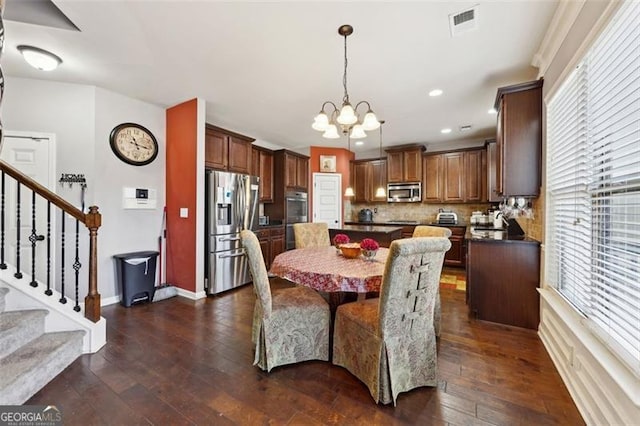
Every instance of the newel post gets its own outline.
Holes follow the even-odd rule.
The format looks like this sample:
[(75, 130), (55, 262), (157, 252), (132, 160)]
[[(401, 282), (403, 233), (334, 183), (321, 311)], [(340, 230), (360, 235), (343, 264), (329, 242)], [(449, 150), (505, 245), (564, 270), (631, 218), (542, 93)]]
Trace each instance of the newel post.
[(98, 211), (98, 206), (90, 206), (89, 211), (85, 216), (85, 224), (89, 231), (90, 238), (89, 253), (89, 266), (88, 293), (85, 299), (85, 317), (94, 322), (98, 322), (100, 318), (100, 295), (97, 289), (97, 233), (98, 229), (101, 225), (101, 215)]

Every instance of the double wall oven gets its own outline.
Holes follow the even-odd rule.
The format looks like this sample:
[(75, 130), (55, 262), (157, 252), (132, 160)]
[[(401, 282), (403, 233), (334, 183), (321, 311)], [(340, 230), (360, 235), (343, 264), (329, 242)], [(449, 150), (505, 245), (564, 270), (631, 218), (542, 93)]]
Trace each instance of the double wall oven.
[(290, 250), (295, 248), (295, 241), (293, 231), (293, 224), (295, 223), (308, 221), (308, 205), (307, 192), (291, 191), (285, 194), (285, 219), (286, 229), (285, 233), (286, 239), (286, 249)]

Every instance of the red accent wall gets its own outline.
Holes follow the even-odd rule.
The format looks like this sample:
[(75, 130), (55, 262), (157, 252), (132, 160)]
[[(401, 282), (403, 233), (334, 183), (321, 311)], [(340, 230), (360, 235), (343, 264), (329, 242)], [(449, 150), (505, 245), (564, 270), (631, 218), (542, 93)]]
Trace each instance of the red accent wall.
[[(196, 238), (196, 172), (198, 168), (197, 161), (197, 98), (167, 109), (166, 114), (166, 191), (167, 225), (166, 282), (186, 290), (196, 292), (195, 278)], [(179, 212), (181, 207), (189, 208), (189, 218), (180, 218)]]
[[(340, 173), (342, 176), (342, 195), (350, 183), (350, 162), (356, 158), (354, 153), (342, 148), (334, 148), (311, 146), (310, 149), (310, 167), (309, 165), (311, 182), (312, 184), (312, 174), (315, 173), (320, 172), (320, 155), (336, 155), (336, 173)], [(311, 184), (308, 195), (310, 212), (314, 211), (313, 210), (312, 202), (313, 198), (313, 188)], [(346, 199), (344, 195), (342, 199)]]

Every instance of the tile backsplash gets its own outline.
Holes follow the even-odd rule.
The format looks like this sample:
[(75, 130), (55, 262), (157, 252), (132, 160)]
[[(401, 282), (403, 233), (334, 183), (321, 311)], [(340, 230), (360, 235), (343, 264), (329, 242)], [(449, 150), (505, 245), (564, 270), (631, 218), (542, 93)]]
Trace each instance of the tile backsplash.
[[(353, 204), (348, 201), (344, 203), (344, 221), (358, 221), (358, 212), (362, 209), (368, 208), (374, 211), (373, 222), (383, 222), (395, 220), (402, 220), (428, 222), (435, 221), (439, 209), (455, 212), (460, 223), (470, 224), (470, 216), (473, 211), (481, 211), (486, 213), (487, 209), (498, 206), (494, 204), (485, 203), (471, 204), (434, 204), (412, 203), (387, 203), (367, 204), (361, 203)], [(544, 222), (544, 196), (531, 200), (532, 218), (519, 217), (517, 220), (527, 236), (542, 242)]]
[(358, 221), (358, 212), (362, 209), (368, 208), (374, 211), (373, 220), (376, 222), (383, 222), (395, 220), (402, 220), (428, 222), (435, 221), (439, 209), (450, 211), (456, 213), (460, 222), (469, 224), (472, 211), (481, 211), (485, 212), (492, 205), (488, 203), (468, 204), (434, 204), (412, 203), (361, 204), (352, 204), (346, 201), (345, 206), (345, 221)]

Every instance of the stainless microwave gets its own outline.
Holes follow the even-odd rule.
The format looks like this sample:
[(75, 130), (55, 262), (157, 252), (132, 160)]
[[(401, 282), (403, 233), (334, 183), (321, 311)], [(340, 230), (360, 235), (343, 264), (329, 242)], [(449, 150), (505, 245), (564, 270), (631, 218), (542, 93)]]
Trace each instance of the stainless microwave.
[(412, 183), (391, 183), (387, 185), (387, 202), (421, 202), (421, 182), (414, 182)]

